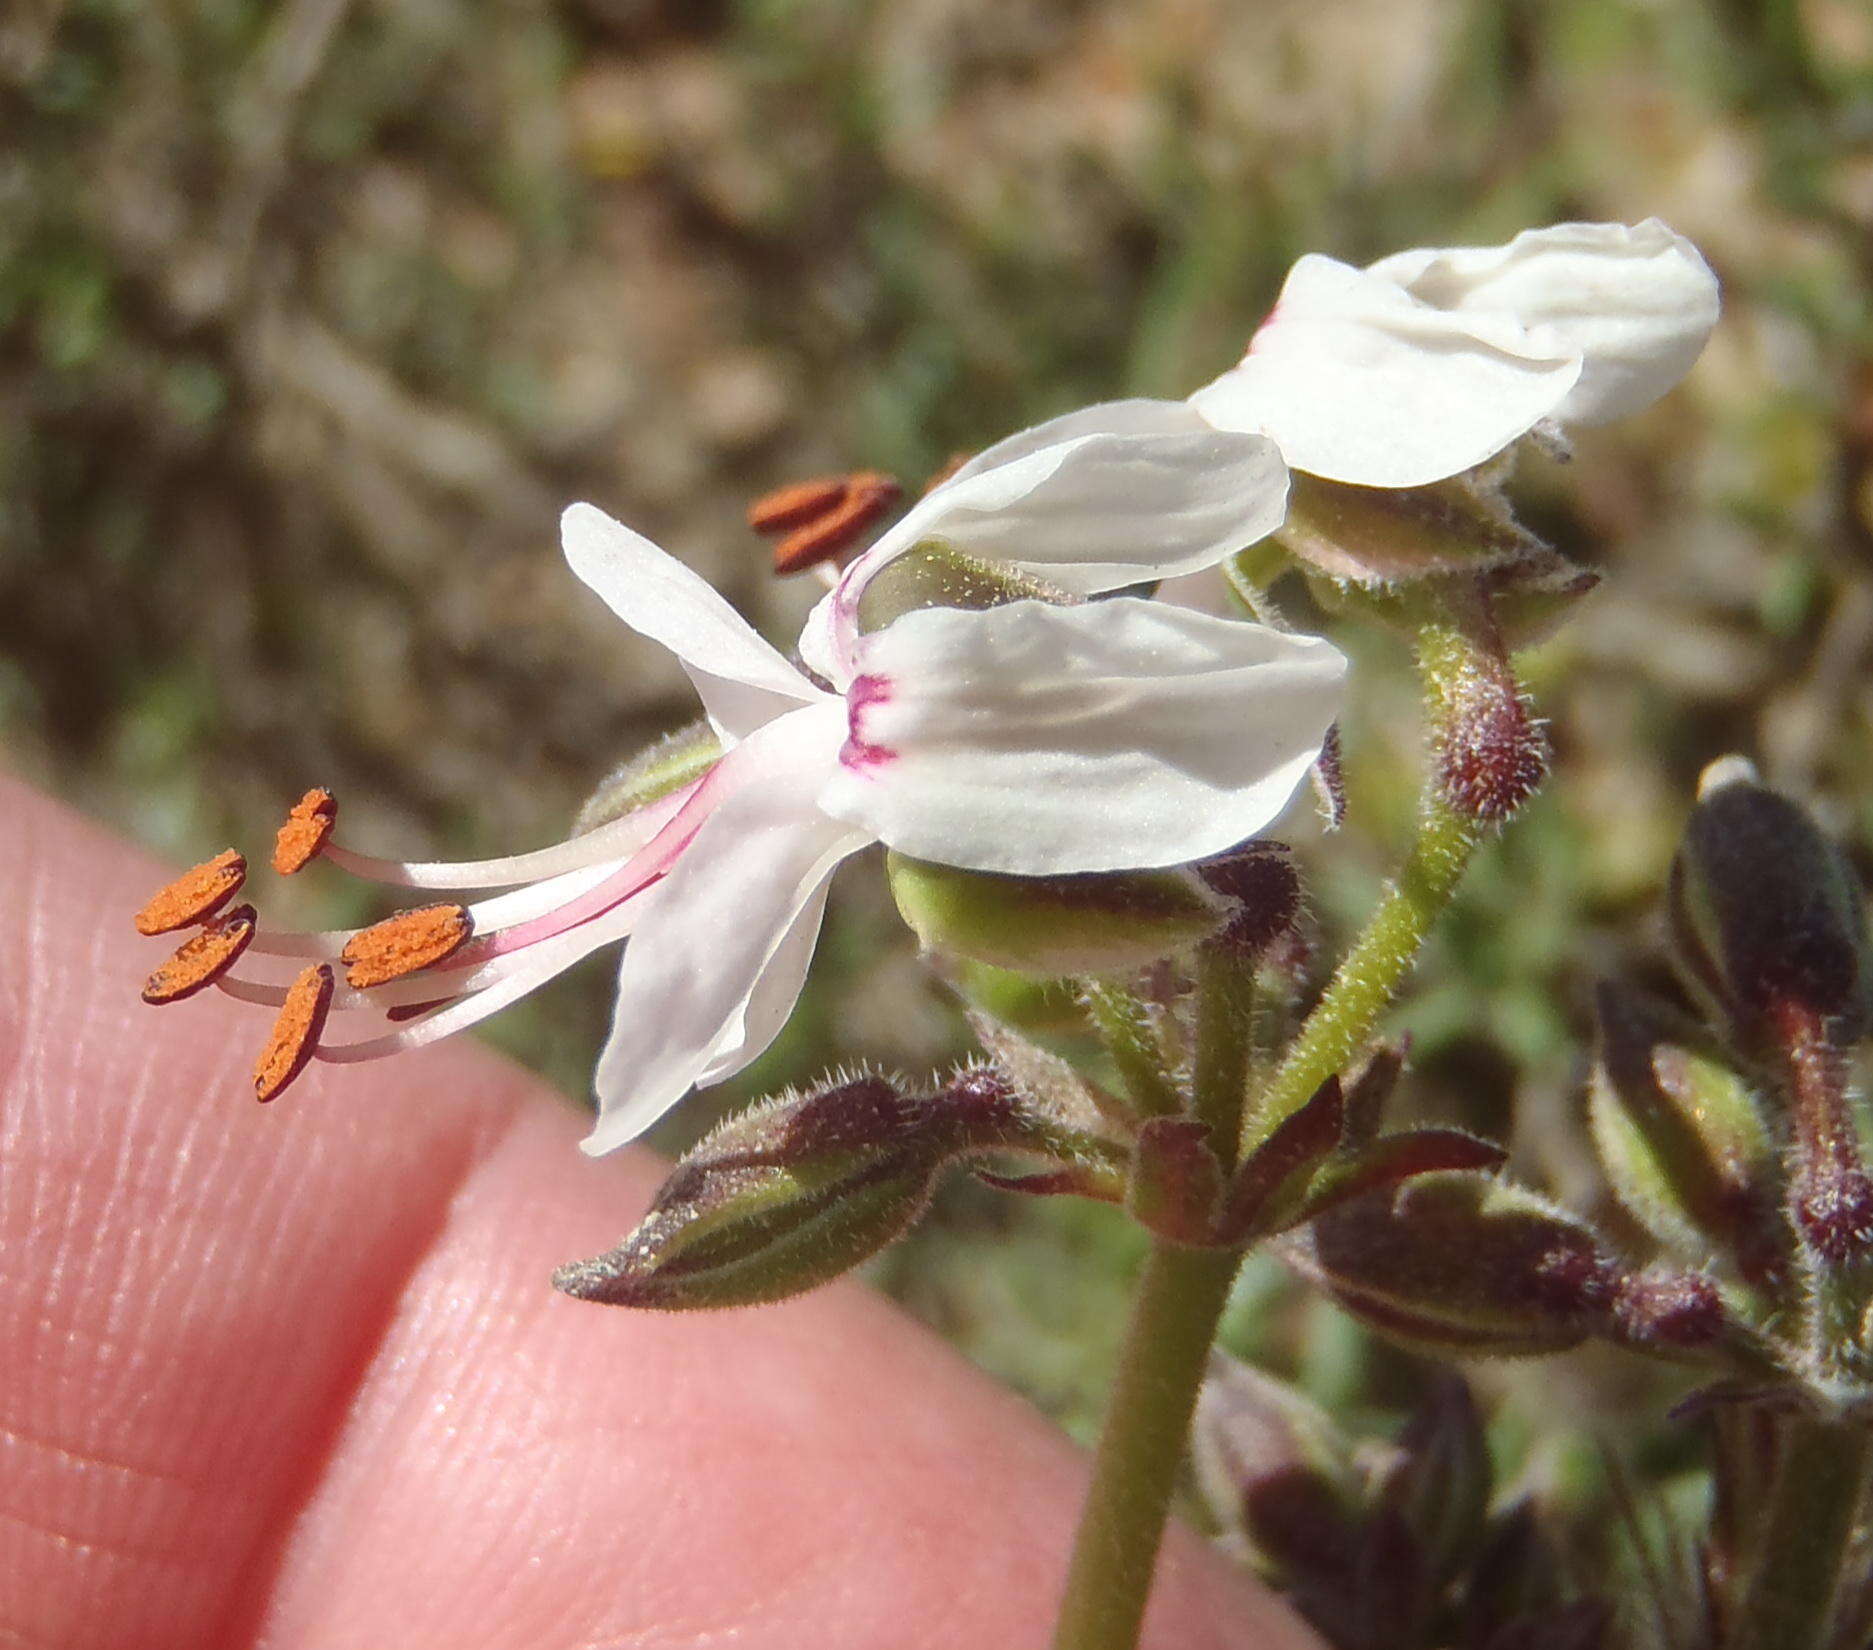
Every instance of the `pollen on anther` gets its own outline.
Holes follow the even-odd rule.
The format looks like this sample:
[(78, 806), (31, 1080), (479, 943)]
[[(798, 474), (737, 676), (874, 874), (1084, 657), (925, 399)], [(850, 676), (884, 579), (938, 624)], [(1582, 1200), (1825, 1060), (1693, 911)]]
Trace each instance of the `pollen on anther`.
[(749, 510), (749, 522), (760, 533), (786, 533), (774, 549), (774, 571), (781, 575), (793, 574), (837, 557), (898, 502), (903, 490), (895, 478), (879, 472), (860, 472), (844, 477), (824, 478), (784, 488), (757, 501)]
[(263, 1103), (273, 1100), (300, 1074), (314, 1053), (329, 1012), (336, 982), (330, 964), (316, 963), (303, 970), (291, 986), (253, 1073), (256, 1098)]
[(467, 910), (460, 905), (444, 903), (401, 912), (353, 935), (339, 955), (347, 967), (347, 983), (355, 989), (368, 989), (444, 961), (472, 936), (473, 922)]
[(334, 830), (337, 814), (337, 803), (331, 792), (323, 788), (314, 788), (307, 791), (290, 811), (286, 820), (278, 830), (272, 860), (274, 870), (282, 875), (295, 874), (319, 854)]
[(229, 849), (188, 871), (155, 894), (134, 916), (136, 931), (148, 937), (194, 925), (215, 913), (239, 890), (245, 880), (246, 860), (237, 850)]
[(232, 967), (245, 951), (255, 934), (256, 914), (252, 905), (243, 905), (210, 920), (166, 961), (150, 974), (141, 993), (143, 1002), (159, 1005), (181, 1000), (211, 985)]
[(849, 478), (841, 476), (812, 479), (788, 485), (764, 495), (749, 505), (747, 513), (748, 525), (758, 533), (767, 534), (789, 530), (821, 515), (843, 502)]

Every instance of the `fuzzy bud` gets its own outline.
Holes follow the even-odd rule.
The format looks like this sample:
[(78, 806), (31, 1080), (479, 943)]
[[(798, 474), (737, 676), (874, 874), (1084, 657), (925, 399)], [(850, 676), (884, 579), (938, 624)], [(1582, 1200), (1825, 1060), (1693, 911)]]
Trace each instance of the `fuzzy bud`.
[(1747, 763), (1731, 757), (1706, 769), (1671, 875), (1668, 912), (1679, 961), (1692, 984), (1729, 1020), (1744, 1046), (1758, 1051), (1781, 1045), (1784, 1015), (1791, 1009), (1826, 1023), (1837, 1041), (1857, 1039), (1873, 1028), (1873, 977), (1864, 894), (1843, 853), (1794, 802), (1762, 786)]
[(1025, 1105), (1001, 1076), (986, 1068), (970, 1068), (934, 1094), (916, 1094), (884, 1076), (858, 1076), (805, 1095), (784, 1095), (756, 1105), (722, 1124), (680, 1160), (631, 1237), (606, 1255), (562, 1268), (553, 1281), (565, 1293), (610, 1304), (678, 1310), (755, 1304), (800, 1294), (856, 1267), (900, 1236), (922, 1213), (943, 1167), (962, 1158), (1005, 1152), (1065, 1161), (1083, 1146), (1093, 1162), (1099, 1142), (1064, 1129)]
[(1418, 488), (1368, 487), (1293, 473), (1288, 514), (1277, 536), (1283, 548), (1304, 564), (1337, 580), (1368, 586), (1390, 586), (1426, 578), (1480, 572), (1549, 553), (1544, 542), (1515, 522), (1500, 494), (1459, 477)]
[(892, 853), (887, 856), (888, 879), (899, 910), (925, 946), (1024, 974), (1043, 977), (1120, 973), (1186, 950), (1212, 934), (1232, 916), (1234, 907), (1190, 872), (1174, 870), (1025, 877), (961, 870)]
[(1393, 1192), (1357, 1198), (1317, 1218), (1292, 1256), (1301, 1271), (1320, 1282), (1354, 1315), (1387, 1337), (1440, 1354), (1523, 1355), (1571, 1348), (1606, 1322), (1619, 1271), (1589, 1228), (1534, 1193), (1484, 1174), (1448, 1171), (1415, 1178)]
[(1345, 1588), (1358, 1553), (1361, 1485), (1353, 1444), (1315, 1402), (1274, 1377), (1226, 1355), (1214, 1354), (1198, 1401), (1191, 1434), (1191, 1457), (1201, 1497), (1231, 1544), (1243, 1549), (1286, 1590), (1306, 1596), (1325, 1596)]
[(574, 826), (575, 834), (586, 833), (662, 798), (701, 777), (723, 753), (719, 739), (707, 721), (699, 721), (662, 738), (618, 767), (601, 783), (579, 811)]
[(1482, 1423), (1464, 1380), (1448, 1374), (1436, 1381), (1429, 1395), (1408, 1422), (1399, 1440), (1399, 1452), (1382, 1477), (1378, 1493), (1379, 1504), (1397, 1514), (1414, 1536), (1436, 1586), (1441, 1588), (1461, 1573), (1481, 1539), (1491, 1493), (1492, 1465)]
[(1714, 1251), (1727, 1258), (1743, 1278), (1762, 1283), (1779, 1270), (1778, 1166), (1769, 1122), (1755, 1090), (1727, 1064), (1713, 1056), (1661, 1005), (1628, 990), (1605, 985), (1598, 994), (1599, 1046), (1589, 1088), (1589, 1116), (1595, 1147), (1615, 1195), (1652, 1235), (1686, 1260), (1701, 1261)]

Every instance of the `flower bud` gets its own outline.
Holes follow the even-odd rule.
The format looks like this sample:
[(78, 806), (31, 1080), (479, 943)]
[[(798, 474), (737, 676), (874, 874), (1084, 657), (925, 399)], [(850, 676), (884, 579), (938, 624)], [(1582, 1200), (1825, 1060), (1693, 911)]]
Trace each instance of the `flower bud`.
[(708, 721), (700, 721), (667, 735), (616, 768), (596, 789), (580, 810), (574, 825), (575, 835), (591, 831), (671, 793), (699, 778), (722, 754), (719, 740)]
[(892, 853), (887, 856), (888, 879), (900, 912), (925, 946), (1037, 977), (1118, 973), (1181, 952), (1212, 934), (1232, 915), (1233, 907), (1188, 871), (1170, 870), (1027, 877), (961, 870)]
[(1480, 572), (1548, 553), (1545, 543), (1515, 522), (1500, 494), (1459, 477), (1416, 488), (1366, 487), (1293, 472), (1287, 518), (1276, 535), (1283, 548), (1300, 561), (1330, 577), (1360, 585), (1385, 586), (1431, 577)]
[(1361, 1481), (1352, 1442), (1313, 1400), (1269, 1375), (1224, 1354), (1215, 1354), (1198, 1400), (1191, 1435), (1191, 1456), (1199, 1491), (1223, 1533), (1286, 1590), (1306, 1596), (1345, 1590), (1359, 1545)]
[(967, 555), (942, 540), (931, 539), (882, 565), (865, 583), (858, 602), (858, 627), (867, 634), (879, 631), (907, 613), (931, 607), (982, 610), (1028, 598), (1064, 603), (1066, 595), (1006, 564), (993, 564)]
[(1619, 1271), (1590, 1229), (1529, 1190), (1475, 1172), (1446, 1172), (1417, 1177), (1390, 1194), (1360, 1197), (1320, 1216), (1291, 1255), (1299, 1269), (1325, 1286), (1351, 1313), (1385, 1336), (1438, 1354), (1519, 1355), (1553, 1352), (1573, 1346), (1607, 1321)]
[(1378, 1505), (1394, 1512), (1411, 1532), (1427, 1566), (1432, 1587), (1440, 1590), (1462, 1572), (1482, 1538), (1492, 1486), (1492, 1465), (1482, 1424), (1465, 1382), (1453, 1374), (1438, 1378), (1429, 1395), (1407, 1424), (1399, 1440), (1399, 1453), (1382, 1476), (1378, 1491)]
[(1654, 1237), (1688, 1261), (1701, 1262), (1713, 1252), (1725, 1256), (1745, 1279), (1763, 1282), (1779, 1268), (1778, 1165), (1770, 1128), (1754, 1090), (1733, 1069), (1699, 1048), (1663, 1007), (1635, 993), (1607, 986), (1598, 993), (1600, 1044), (1589, 1087), (1589, 1116), (1594, 1143), (1614, 1194)]
[(1864, 894), (1843, 853), (1796, 804), (1759, 784), (1748, 763), (1731, 757), (1706, 769), (1670, 878), (1668, 911), (1678, 959), (1692, 984), (1727, 1018), (1745, 1047), (1758, 1051), (1781, 1044), (1783, 1016), (1792, 1010), (1825, 1022), (1839, 1043), (1863, 1037), (1873, 1028), (1873, 982)]
[(726, 1121), (679, 1162), (630, 1238), (605, 1255), (560, 1269), (552, 1281), (565, 1293), (610, 1304), (678, 1310), (758, 1304), (805, 1292), (857, 1266), (903, 1234), (923, 1212), (948, 1153), (931, 1100), (909, 1095), (883, 1077), (862, 1077), (809, 1096), (781, 1096)]

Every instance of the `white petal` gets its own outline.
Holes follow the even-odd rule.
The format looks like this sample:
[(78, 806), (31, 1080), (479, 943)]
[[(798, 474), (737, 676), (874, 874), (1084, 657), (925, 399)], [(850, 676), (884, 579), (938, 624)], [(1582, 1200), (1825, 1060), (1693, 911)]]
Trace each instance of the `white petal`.
[(590, 1153), (609, 1151), (642, 1133), (703, 1078), (725, 1076), (759, 1055), (783, 1024), (803, 979), (802, 941), (810, 948), (825, 882), (839, 861), (872, 841), (870, 833), (821, 814), (814, 799), (836, 759), (846, 729), (842, 705), (830, 701), (772, 723), (743, 742), (722, 762), (727, 792), (667, 877), (644, 895), (635, 933), (622, 962), (612, 1031), (596, 1076), (601, 1118), (583, 1146)]
[(1183, 401), (1142, 398), (1130, 398), (1089, 405), (1027, 428), (991, 444), (959, 467), (944, 483), (948, 487), (988, 470), (998, 468), (1039, 450), (1090, 435), (1174, 435), (1201, 431), (1206, 423)]
[(1499, 315), (1446, 312), (1418, 300), (1386, 278), (1311, 254), (1294, 265), (1275, 309), (1255, 336), (1242, 363), (1191, 396), (1192, 405), (1220, 428), (1263, 432), (1276, 440), (1291, 467), (1340, 481), (1390, 488), (1428, 484), (1481, 463), (1557, 412), (1580, 375), (1580, 361), (1567, 347), (1529, 337), (1513, 320)]
[(1663, 395), (1690, 369), (1719, 317), (1719, 283), (1694, 245), (1656, 218), (1639, 224), (1567, 223), (1521, 233), (1504, 247), (1413, 250), (1378, 262), (1369, 271), (1397, 282), (1419, 300), (1461, 315), (1496, 314), (1513, 317), (1539, 346), (1583, 357), (1583, 376), (1555, 414), (1562, 422), (1600, 423), (1635, 412)]
[(574, 504), (561, 516), (564, 553), (573, 570), (626, 624), (675, 653), (688, 672), (718, 733), (740, 739), (775, 717), (824, 696), (776, 650), (763, 640), (710, 585), (643, 536), (588, 504)]
[(1174, 864), (1216, 852), (1267, 828), (1301, 785), (1340, 706), (1345, 660), (1330, 644), (1136, 598), (1121, 597), (1066, 609), (1027, 601), (977, 613), (932, 609), (910, 614), (859, 644), (865, 677), (852, 695), (854, 737), (821, 804), (912, 855), (975, 869), (1034, 875)]
[(849, 568), (834, 591), (812, 614), (799, 645), (809, 664), (841, 688), (849, 680), (858, 598), (880, 568), (921, 541), (937, 537), (967, 555), (1019, 569), (1068, 594), (1090, 595), (1208, 567), (1275, 530), (1286, 514), (1287, 469), (1273, 443), (1258, 436), (1215, 429), (1186, 403), (1124, 401), (1085, 409), (1000, 442), (926, 497)]

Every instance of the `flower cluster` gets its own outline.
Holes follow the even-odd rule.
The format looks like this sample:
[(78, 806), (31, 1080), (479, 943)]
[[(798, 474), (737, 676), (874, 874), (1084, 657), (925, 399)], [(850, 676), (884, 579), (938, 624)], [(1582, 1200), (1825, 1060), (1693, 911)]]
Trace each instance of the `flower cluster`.
[[(1302, 259), (1242, 363), (1185, 401), (1125, 400), (1090, 407), (1013, 436), (954, 469), (839, 574), (788, 658), (759, 637), (710, 587), (639, 534), (583, 503), (563, 516), (563, 549), (574, 571), (632, 629), (676, 654), (696, 688), (708, 727), (640, 768), (617, 815), (535, 853), (463, 864), (383, 860), (337, 843), (334, 798), (309, 791), (281, 831), (274, 865), (290, 873), (317, 857), (389, 887), (490, 896), (418, 906), (358, 932), (276, 934), (234, 901), (246, 863), (230, 850), (164, 890), (137, 917), (142, 932), (196, 931), (150, 979), (145, 999), (167, 1003), (211, 986), (278, 1011), (254, 1081), (269, 1100), (314, 1059), (352, 1063), (411, 1049), (477, 1023), (599, 948), (625, 940), (614, 1024), (596, 1075), (601, 1112), (587, 1149), (603, 1152), (640, 1134), (692, 1087), (729, 1077), (769, 1046), (800, 994), (835, 868), (870, 843), (965, 871), (1032, 878), (1177, 866), (1220, 853), (1273, 825), (1320, 757), (1341, 709), (1346, 662), (1328, 642), (1137, 593), (1214, 566), (1283, 527), (1292, 470), (1371, 487), (1415, 487), (1479, 465), (1540, 426), (1615, 417), (1659, 395), (1689, 367), (1715, 317), (1715, 282), (1690, 245), (1651, 222), (1635, 228), (1575, 224), (1523, 235), (1502, 249), (1404, 253), (1361, 271), (1318, 256)], [(786, 532), (781, 559), (804, 567), (887, 513), (898, 496), (889, 478), (868, 476), (771, 500), (756, 524)]]

